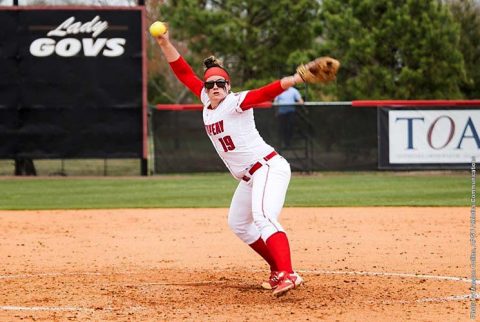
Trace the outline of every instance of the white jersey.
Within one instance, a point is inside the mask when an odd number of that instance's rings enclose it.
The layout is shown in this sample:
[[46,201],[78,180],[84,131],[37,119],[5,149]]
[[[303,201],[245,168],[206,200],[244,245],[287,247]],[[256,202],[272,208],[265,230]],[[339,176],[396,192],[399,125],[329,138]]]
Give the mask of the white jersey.
[[244,99],[248,91],[244,91],[239,93],[229,93],[216,109],[210,109],[210,99],[203,88],[200,97],[203,104],[203,118],[206,131],[220,157],[224,162],[234,177],[240,180],[249,168],[254,164],[272,152],[274,148],[266,143],[260,135],[255,125],[253,109],[242,110],[240,106]]

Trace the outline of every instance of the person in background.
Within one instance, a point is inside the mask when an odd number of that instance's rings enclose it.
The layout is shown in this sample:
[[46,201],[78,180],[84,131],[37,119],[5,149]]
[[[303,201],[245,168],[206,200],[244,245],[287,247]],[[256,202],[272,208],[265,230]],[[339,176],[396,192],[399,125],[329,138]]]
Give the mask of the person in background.
[[295,112],[297,104],[304,104],[304,102],[299,91],[294,87],[290,87],[283,92],[274,99],[274,104],[279,105],[278,109],[277,114],[279,121],[279,128],[281,143],[282,148],[286,148],[290,147],[293,134],[295,119]]

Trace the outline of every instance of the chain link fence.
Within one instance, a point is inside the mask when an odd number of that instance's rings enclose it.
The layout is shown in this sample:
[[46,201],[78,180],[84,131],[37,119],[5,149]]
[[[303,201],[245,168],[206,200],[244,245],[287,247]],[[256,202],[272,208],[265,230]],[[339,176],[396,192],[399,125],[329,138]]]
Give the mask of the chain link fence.
[[[282,117],[278,113],[278,106],[266,109],[255,109],[254,113],[257,127],[262,137],[289,161],[293,171],[305,172],[330,170],[334,171],[353,170],[377,170],[377,109],[354,108],[349,104],[308,103],[304,105],[297,105],[290,121],[292,127],[290,132]],[[201,111],[193,110],[184,110],[176,111],[151,109],[151,136],[153,140],[153,170],[155,174],[225,171],[225,166],[218,156],[205,132]]]

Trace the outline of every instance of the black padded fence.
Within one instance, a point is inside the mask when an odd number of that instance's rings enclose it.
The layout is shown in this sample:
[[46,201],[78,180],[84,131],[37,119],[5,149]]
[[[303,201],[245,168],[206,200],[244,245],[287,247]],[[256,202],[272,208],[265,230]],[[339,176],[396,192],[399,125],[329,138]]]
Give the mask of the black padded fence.
[[[350,103],[334,103],[332,104],[309,104],[296,106],[295,112],[293,116],[293,129],[290,140],[286,140],[284,121],[278,114],[278,107],[255,109],[254,113],[257,127],[262,137],[289,161],[293,171],[306,172],[328,170],[377,170],[377,110],[373,108],[353,108]],[[195,110],[176,111],[151,109],[151,126],[154,150],[154,173],[167,173],[227,171],[223,163],[218,156],[205,132],[202,119],[202,112]]]
[[117,9],[94,7],[48,7],[34,8],[16,7],[0,9],[1,30],[0,39],[0,159],[123,158],[140,158],[144,156],[144,121],[146,112],[144,76],[143,8],[127,8]]

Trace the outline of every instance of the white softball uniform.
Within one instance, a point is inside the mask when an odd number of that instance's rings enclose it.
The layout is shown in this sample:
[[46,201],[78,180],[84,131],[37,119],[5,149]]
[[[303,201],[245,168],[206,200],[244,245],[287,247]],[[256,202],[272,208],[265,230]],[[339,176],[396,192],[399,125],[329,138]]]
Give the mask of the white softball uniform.
[[203,88],[200,97],[203,104],[203,117],[205,129],[217,152],[233,176],[240,182],[234,194],[230,207],[228,218],[229,225],[236,235],[245,243],[250,244],[261,238],[265,241],[273,234],[279,231],[284,231],[278,220],[279,215],[283,206],[291,174],[290,165],[284,158],[274,152],[274,148],[264,141],[256,128],[254,118],[253,109],[242,110],[241,105],[248,91],[228,94],[216,109],[211,109],[209,97]]

